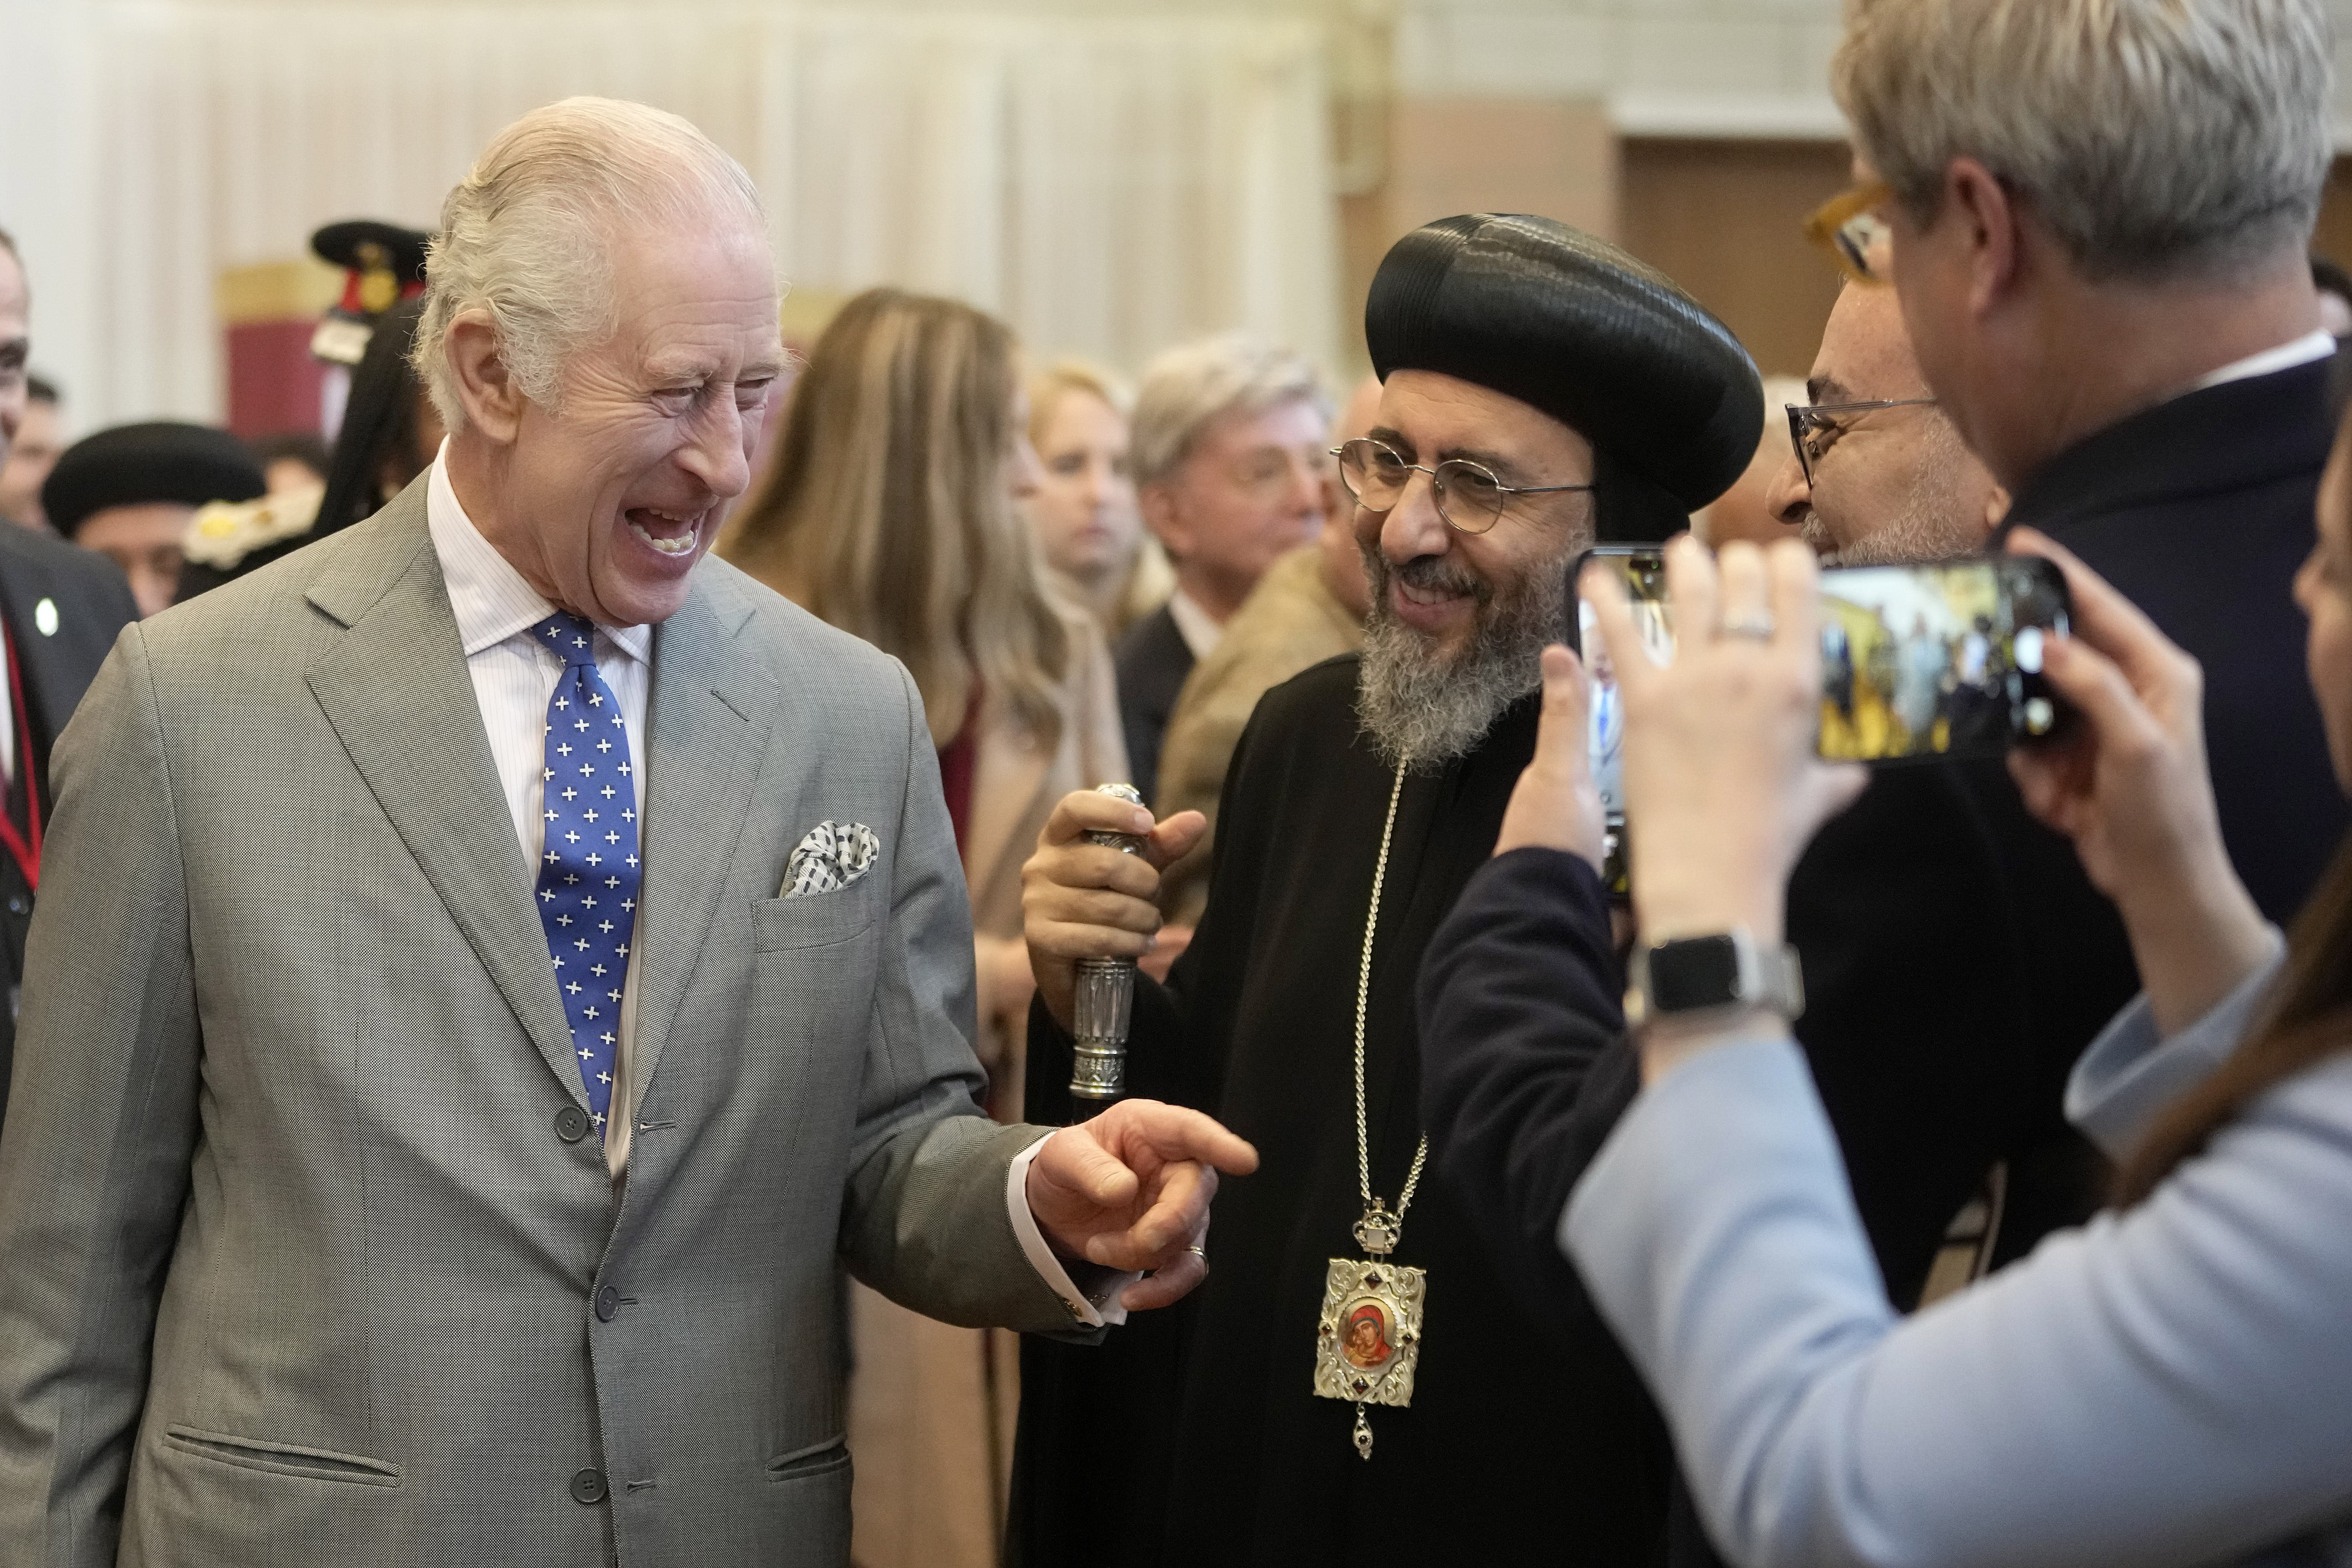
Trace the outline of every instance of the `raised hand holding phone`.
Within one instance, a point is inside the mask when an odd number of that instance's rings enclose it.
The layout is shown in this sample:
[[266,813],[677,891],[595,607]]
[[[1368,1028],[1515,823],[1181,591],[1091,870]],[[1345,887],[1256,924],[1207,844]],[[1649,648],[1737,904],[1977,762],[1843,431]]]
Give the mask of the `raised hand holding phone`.
[[1606,826],[1601,798],[1595,783],[1587,740],[1590,701],[1584,666],[1577,655],[1562,646],[1544,648],[1541,658],[1543,697],[1534,756],[1516,784],[1500,828],[1495,852],[1497,856],[1522,847],[1540,847],[1573,852],[1604,875]]
[[2172,643],[2135,606],[2054,541],[2021,528],[2011,535],[2011,548],[2051,561],[2063,573],[2074,602],[2073,637],[2053,640],[2042,655],[2045,677],[2081,715],[2074,734],[2057,745],[2011,752],[2010,766],[2029,807],[2042,822],[2073,839],[2090,880],[2119,906],[2159,1032],[2169,1034],[2202,1015],[2269,957],[2277,941],[2227,858],[2209,777],[2202,731],[2202,674],[2196,661]]
[[1780,943],[1787,876],[1818,826],[1858,795],[1867,777],[1858,766],[1824,764],[1814,753],[1821,676],[1819,574],[1811,552],[1790,540],[1764,552],[1741,542],[1727,546],[1719,563],[1686,534],[1667,546],[1664,567],[1678,642],[1671,663],[1659,664],[1646,647],[1621,578],[1606,569],[1589,568],[1580,584],[1613,669],[1624,716],[1622,782],[1630,832],[1633,905],[1643,942],[1743,928],[1760,943]]

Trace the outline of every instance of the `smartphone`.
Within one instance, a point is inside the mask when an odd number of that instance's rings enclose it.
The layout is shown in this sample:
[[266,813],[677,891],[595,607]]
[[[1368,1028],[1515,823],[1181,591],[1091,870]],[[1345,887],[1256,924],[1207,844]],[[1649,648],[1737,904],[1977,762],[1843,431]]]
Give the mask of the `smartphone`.
[[[1997,757],[2014,745],[2053,736],[2069,717],[2041,671],[2045,639],[2068,629],[2070,601],[2062,574],[2039,557],[1998,555],[1919,563],[1832,568],[1822,574],[1822,670],[1816,750],[1824,759],[1884,765],[1931,759]],[[1576,643],[1586,662],[1590,704],[1591,767],[1610,825],[1610,886],[1622,893],[1622,713],[1607,653],[1599,647],[1590,609],[1578,600]],[[1621,575],[1645,648],[1660,663],[1671,658],[1675,639],[1661,552],[1648,547],[1604,546],[1586,552],[1571,569],[1580,577],[1587,560],[1600,560]]]

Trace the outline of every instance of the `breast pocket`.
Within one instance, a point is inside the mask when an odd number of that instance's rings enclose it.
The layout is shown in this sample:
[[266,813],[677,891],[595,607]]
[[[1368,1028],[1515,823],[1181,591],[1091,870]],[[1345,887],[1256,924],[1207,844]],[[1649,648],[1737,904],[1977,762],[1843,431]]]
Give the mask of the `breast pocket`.
[[752,908],[755,1022],[750,1037],[775,1053],[774,1065],[789,1073],[793,1084],[786,1098],[795,1126],[837,1124],[844,1129],[855,1121],[855,1098],[875,1025],[877,995],[888,930],[887,889],[878,873],[835,892],[760,901]]
[[761,954],[828,946],[853,942],[869,932],[882,915],[882,879],[876,873],[832,892],[772,899],[753,905],[754,947]]

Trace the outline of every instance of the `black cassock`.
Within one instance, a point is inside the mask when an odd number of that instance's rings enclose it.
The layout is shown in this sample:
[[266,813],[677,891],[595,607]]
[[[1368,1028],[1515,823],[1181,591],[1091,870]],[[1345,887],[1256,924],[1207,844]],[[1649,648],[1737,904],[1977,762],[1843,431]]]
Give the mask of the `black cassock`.
[[[1310,1392],[1328,1260],[1361,1256],[1350,1230],[1360,1215],[1353,1089],[1353,1030],[1364,923],[1393,774],[1357,728],[1355,658],[1322,664],[1266,696],[1239,745],[1225,785],[1212,895],[1198,935],[1163,988],[1139,978],[1129,1059],[1130,1092],[1210,1110],[1259,1149],[1260,1171],[1225,1183],[1215,1201],[1209,1279],[1185,1304],[1139,1316],[1092,1348],[1026,1339],[1011,1524],[1012,1560],[1030,1565],[1446,1563],[1643,1564],[1659,1556],[1672,1460],[1654,1411],[1612,1339],[1573,1288],[1543,1317],[1532,1316],[1503,1284],[1465,1213],[1431,1171],[1407,1213],[1396,1261],[1428,1271],[1422,1351],[1411,1407],[1369,1409],[1376,1444],[1368,1462],[1351,1446],[1354,1406]],[[1536,701],[1517,703],[1470,757],[1405,782],[1389,857],[1365,1026],[1372,1190],[1393,1207],[1421,1134],[1414,986],[1425,946],[1472,873],[1489,858],[1507,801],[1533,749]],[[1050,1124],[1068,1121],[1069,1037],[1038,1007],[1030,1018],[1027,1118]]]

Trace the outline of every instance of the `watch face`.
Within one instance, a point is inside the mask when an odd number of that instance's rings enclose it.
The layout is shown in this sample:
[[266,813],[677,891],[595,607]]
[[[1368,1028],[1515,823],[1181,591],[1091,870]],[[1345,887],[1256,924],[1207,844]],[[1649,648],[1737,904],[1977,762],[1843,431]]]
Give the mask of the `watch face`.
[[1664,1014],[1725,1006],[1739,1000],[1739,969],[1738,945],[1729,934],[1669,942],[1652,949],[1649,957],[1649,988],[1654,1008]]

